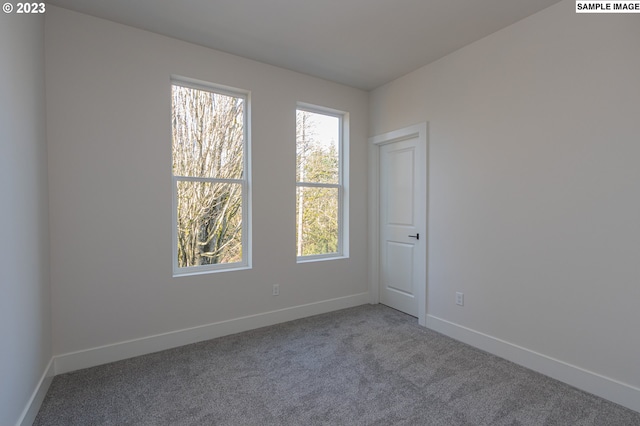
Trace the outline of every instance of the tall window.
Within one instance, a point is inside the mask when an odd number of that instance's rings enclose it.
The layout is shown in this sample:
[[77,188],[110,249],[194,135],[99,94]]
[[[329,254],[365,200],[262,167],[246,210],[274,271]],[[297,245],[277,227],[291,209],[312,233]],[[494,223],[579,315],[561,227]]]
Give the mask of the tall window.
[[296,205],[296,244],[298,260],[303,261],[343,256],[345,254],[343,237],[345,225],[344,182],[343,152],[344,148],[344,114],[310,106],[299,106],[296,112],[296,143],[297,159],[296,178],[297,182]]
[[174,207],[173,256],[174,274],[190,273],[244,267],[248,266],[248,163],[247,95],[186,80],[173,79],[172,84],[172,162]]

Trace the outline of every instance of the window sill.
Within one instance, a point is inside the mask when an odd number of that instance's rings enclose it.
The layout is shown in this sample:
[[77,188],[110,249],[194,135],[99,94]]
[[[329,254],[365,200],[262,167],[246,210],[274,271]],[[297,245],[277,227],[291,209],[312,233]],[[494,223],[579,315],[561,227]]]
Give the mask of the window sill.
[[205,269],[193,270],[173,272],[173,278],[181,277],[199,275],[211,274],[227,272],[232,272],[252,269],[250,265],[240,265],[232,267],[227,268]]
[[319,262],[335,260],[343,260],[349,258],[349,256],[341,254],[333,254],[331,255],[307,256],[301,257],[297,257],[296,263],[301,264],[306,263]]

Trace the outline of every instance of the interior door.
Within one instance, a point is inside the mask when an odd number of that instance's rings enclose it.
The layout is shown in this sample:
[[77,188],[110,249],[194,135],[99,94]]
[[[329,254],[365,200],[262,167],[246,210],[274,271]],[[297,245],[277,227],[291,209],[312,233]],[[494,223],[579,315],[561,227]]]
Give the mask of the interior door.
[[379,163],[379,256],[379,282],[380,302],[410,315],[418,317],[420,285],[426,286],[426,229],[419,229],[426,211],[426,199],[423,199],[426,183],[426,165],[421,161],[423,157],[420,152],[422,148],[418,137],[414,136],[400,141],[388,143],[380,146]]

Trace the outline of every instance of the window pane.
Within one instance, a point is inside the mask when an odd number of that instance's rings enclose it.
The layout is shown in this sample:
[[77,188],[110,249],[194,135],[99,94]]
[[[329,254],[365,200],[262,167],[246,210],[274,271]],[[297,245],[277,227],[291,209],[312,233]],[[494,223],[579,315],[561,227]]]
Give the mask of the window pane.
[[178,267],[241,262],[242,258],[242,185],[233,183],[177,181],[177,188],[177,243]]
[[338,117],[305,111],[297,109],[297,129],[296,133],[297,147],[297,182],[309,182],[339,184],[339,159],[340,121]]
[[209,177],[239,179],[243,178],[244,122],[244,99],[176,85],[172,85],[172,124],[173,172],[174,176]]
[[339,192],[338,188],[308,187],[297,187],[297,194],[296,211],[297,217],[297,255],[301,256],[338,253],[338,216]]

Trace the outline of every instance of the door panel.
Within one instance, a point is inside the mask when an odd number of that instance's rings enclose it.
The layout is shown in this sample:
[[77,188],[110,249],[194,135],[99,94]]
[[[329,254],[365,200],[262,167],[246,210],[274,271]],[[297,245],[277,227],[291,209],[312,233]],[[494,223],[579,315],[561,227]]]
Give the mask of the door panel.
[[389,241],[388,240],[386,250],[387,255],[385,260],[386,264],[384,270],[387,275],[385,281],[390,289],[398,291],[410,296],[413,295],[413,276],[412,272],[413,268],[413,245]]
[[390,224],[412,226],[414,221],[413,218],[413,199],[414,195],[413,174],[415,151],[412,147],[411,149],[388,150],[387,154],[388,168],[386,178],[386,182],[388,189],[388,199],[386,205],[387,215],[387,219]]

